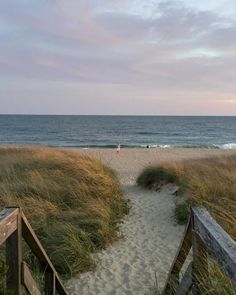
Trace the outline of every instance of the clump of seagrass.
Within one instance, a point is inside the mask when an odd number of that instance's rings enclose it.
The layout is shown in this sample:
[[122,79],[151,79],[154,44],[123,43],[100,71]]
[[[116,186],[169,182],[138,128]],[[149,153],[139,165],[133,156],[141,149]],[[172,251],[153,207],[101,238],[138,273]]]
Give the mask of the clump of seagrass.
[[75,273],[94,269],[95,263],[91,257],[91,253],[106,246],[118,237],[117,229],[121,218],[129,210],[118,181],[115,177],[113,172],[99,161],[77,153],[47,148],[23,148],[9,147],[0,149],[0,209],[10,205],[20,205],[25,213],[50,257],[57,270],[62,274],[70,275]]
[[232,155],[226,155],[209,158],[185,160],[173,163],[167,163],[152,167],[146,168],[137,179],[137,183],[143,187],[152,188],[169,182],[177,184],[179,188],[177,195],[186,197],[187,203],[184,205],[179,205],[176,210],[176,216],[179,216],[182,221],[187,220],[188,214],[188,206],[192,205],[205,206],[208,210],[223,228],[236,240],[236,153]]
[[157,166],[152,166],[145,169],[144,169],[142,173],[138,176],[137,180],[137,184],[143,187],[156,190],[160,189],[162,185],[169,183],[176,183],[178,180],[178,176],[174,170],[167,167]]

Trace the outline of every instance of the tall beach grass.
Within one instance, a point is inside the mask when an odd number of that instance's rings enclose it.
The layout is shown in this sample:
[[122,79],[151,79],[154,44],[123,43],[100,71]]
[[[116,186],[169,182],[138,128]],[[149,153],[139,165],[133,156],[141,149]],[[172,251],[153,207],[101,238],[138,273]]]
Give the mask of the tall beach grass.
[[113,172],[99,161],[78,153],[46,148],[33,148],[1,147],[0,152],[0,210],[7,206],[17,205],[21,206],[56,268],[61,274],[70,275],[84,271],[93,270],[96,266],[90,254],[99,249],[103,249],[110,243],[118,238],[119,223],[123,215],[128,212],[128,205],[124,198],[118,181]]
[[[186,160],[179,162],[161,164],[148,167],[142,171],[137,180],[138,184],[143,187],[155,189],[166,183],[174,183],[178,185],[177,195],[184,197],[188,205],[197,205],[206,207],[213,216],[224,229],[236,240],[236,154],[231,155],[200,159],[196,159]],[[179,208],[177,213],[183,218],[186,213],[186,208]]]
[[[232,238],[236,240],[236,155],[231,155],[200,159],[185,160],[173,163],[168,162],[160,165],[155,165],[144,169],[137,179],[137,183],[141,186],[151,189],[159,189],[163,184],[172,183],[176,184],[179,188],[177,192],[177,198],[181,196],[181,202],[177,202],[175,213],[178,221],[182,223],[188,219],[189,207],[194,205],[206,207],[219,224],[230,234]],[[208,294],[217,295],[236,294],[236,291],[229,281],[214,262],[212,261],[207,265],[210,265],[207,274],[203,271],[200,278],[199,293],[203,295]],[[157,295],[159,290],[154,288]]]

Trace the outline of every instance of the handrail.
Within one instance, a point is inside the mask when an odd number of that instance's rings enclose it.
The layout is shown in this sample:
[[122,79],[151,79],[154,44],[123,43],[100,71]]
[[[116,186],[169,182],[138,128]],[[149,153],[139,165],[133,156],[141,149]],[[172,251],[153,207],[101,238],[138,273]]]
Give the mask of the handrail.
[[[236,289],[236,243],[220,226],[212,217],[206,209],[202,208],[192,208],[189,221],[175,258],[171,267],[166,284],[162,292],[162,295],[186,295],[191,290],[193,290],[194,294],[199,294],[198,289],[199,274],[202,269],[207,272],[207,255],[211,256],[217,263],[222,271],[228,278],[231,282],[233,287]],[[188,255],[191,248],[193,252],[193,260],[190,264],[181,281],[179,279],[180,271]]]
[[17,221],[18,209],[14,208],[6,208],[0,212],[0,246],[17,228]]
[[[162,295],[185,295],[191,290],[198,295],[199,272],[202,267],[207,271],[207,255],[211,256],[218,264],[221,269],[231,282],[236,290],[236,242],[227,234],[204,208],[192,208],[189,221],[179,248],[170,270]],[[20,207],[9,207],[0,212],[0,245],[6,242],[6,260],[8,268],[6,286],[9,293],[19,295],[23,295],[22,286],[26,289],[30,295],[40,295],[40,292],[28,266],[23,260],[23,253],[22,240],[24,239],[33,253],[38,259],[45,272],[45,295],[55,295],[56,291],[60,295],[68,295],[53,265]],[[193,254],[193,260],[189,265],[181,281],[179,277],[180,271],[192,247]]]
[[38,259],[45,272],[45,285],[44,289],[46,295],[55,295],[56,291],[60,295],[68,295],[53,265],[40,242],[22,210],[18,207],[8,207],[0,212],[0,245],[6,242],[6,260],[8,268],[6,286],[9,293],[17,295],[23,295],[22,287],[24,287],[30,295],[39,295],[41,294],[34,280],[30,270],[27,265],[23,260],[22,238],[27,244],[32,252]]

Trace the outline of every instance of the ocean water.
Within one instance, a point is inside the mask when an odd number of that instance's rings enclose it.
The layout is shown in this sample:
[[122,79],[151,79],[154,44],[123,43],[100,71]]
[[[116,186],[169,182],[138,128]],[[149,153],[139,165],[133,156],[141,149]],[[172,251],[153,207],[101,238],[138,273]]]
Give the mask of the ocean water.
[[159,146],[165,148],[172,147],[197,147],[220,148],[227,149],[236,148],[236,117],[202,117],[174,116],[82,116],[24,115],[0,115],[0,144],[4,145],[8,144],[25,145],[41,145],[55,147],[81,147],[85,148],[94,147],[113,147],[119,143],[124,147],[147,147],[145,146],[155,147]]

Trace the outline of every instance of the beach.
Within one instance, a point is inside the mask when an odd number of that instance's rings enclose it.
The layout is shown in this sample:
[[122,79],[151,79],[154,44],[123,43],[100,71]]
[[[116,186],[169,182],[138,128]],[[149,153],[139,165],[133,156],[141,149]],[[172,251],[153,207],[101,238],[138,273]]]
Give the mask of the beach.
[[230,154],[236,154],[235,150],[203,149],[186,149],[182,148],[166,149],[159,148],[147,149],[130,149],[122,148],[118,155],[115,149],[84,149],[74,150],[81,153],[98,158],[105,164],[115,170],[122,184],[125,195],[130,201],[131,209],[129,215],[125,217],[124,221],[121,227],[122,239],[116,242],[106,249],[94,255],[95,260],[98,261],[98,266],[95,272],[89,272],[81,274],[68,281],[67,286],[70,294],[105,294],[103,295],[112,294],[149,294],[150,288],[154,285],[156,276],[160,289],[164,285],[168,272],[177,250],[185,227],[177,224],[174,218],[174,211],[176,199],[174,194],[176,187],[172,185],[168,185],[162,188],[160,192],[149,191],[140,188],[135,185],[135,180],[143,168],[153,164],[171,161],[179,161],[185,159],[191,159]]
[[235,64],[236,0],[189,1],[185,0],[69,1],[12,1],[0,1],[1,40],[0,55],[0,287],[0,294],[31,294],[90,295],[149,295],[195,293],[203,295],[236,295],[236,68]]
[[135,181],[142,169],[150,165],[172,161],[180,161],[186,159],[192,159],[223,155],[232,154],[236,154],[236,149],[226,150],[217,149],[199,148],[122,148],[121,144],[121,152],[117,155],[115,146],[114,149],[109,148],[73,149],[68,149],[70,150],[79,151],[80,153],[94,157],[102,161],[106,165],[110,167],[115,170],[120,180],[123,185],[130,184],[134,184]]

